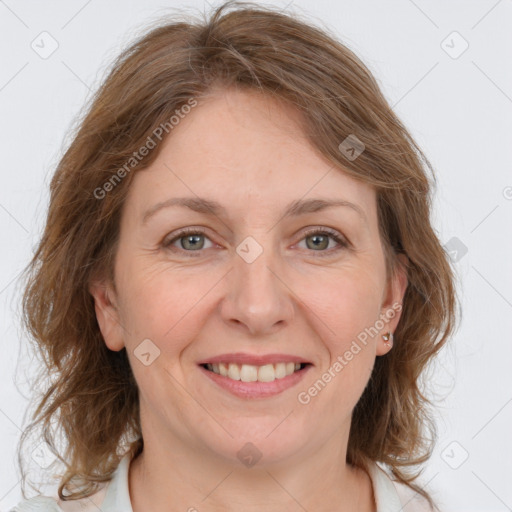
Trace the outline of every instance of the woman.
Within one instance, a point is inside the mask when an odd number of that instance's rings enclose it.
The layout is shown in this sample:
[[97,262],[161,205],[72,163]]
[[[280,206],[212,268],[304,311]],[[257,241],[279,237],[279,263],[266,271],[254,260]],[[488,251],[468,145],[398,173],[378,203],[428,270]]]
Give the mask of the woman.
[[47,364],[41,398],[21,445],[39,431],[63,467],[56,496],[39,496],[23,502],[14,510],[190,511],[255,510],[363,511],[426,510],[436,506],[428,492],[415,483],[418,474],[406,469],[429,460],[436,432],[419,379],[423,371],[454,331],[455,291],[450,263],[431,225],[429,163],[390,108],[369,71],[353,53],[329,35],[292,16],[261,7],[228,3],[218,8],[207,22],[172,22],[153,29],[122,54],[95,97],[51,183],[51,200],[44,234],[30,267],[24,300],[25,321]]

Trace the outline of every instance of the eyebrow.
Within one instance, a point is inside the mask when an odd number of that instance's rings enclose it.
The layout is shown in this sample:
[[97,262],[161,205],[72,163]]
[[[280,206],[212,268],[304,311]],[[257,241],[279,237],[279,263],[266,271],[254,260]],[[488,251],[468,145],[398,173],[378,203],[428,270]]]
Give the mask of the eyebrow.
[[[143,225],[154,215],[159,211],[165,208],[176,206],[187,208],[196,212],[218,217],[228,214],[226,208],[216,201],[198,197],[181,197],[179,198],[172,198],[154,205],[145,212],[142,218]],[[367,223],[367,218],[364,212],[360,206],[345,200],[323,199],[310,199],[306,200],[296,200],[290,203],[286,208],[283,217],[294,217],[309,213],[313,213],[334,207],[348,207],[357,212],[363,221]]]

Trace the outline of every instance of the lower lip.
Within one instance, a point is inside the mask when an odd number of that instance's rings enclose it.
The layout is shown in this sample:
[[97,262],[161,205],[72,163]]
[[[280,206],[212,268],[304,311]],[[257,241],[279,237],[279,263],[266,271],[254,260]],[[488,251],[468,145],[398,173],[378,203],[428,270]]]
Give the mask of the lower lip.
[[280,379],[276,379],[271,382],[244,382],[231,379],[215,373],[199,365],[199,369],[208,377],[219,386],[236,396],[242,398],[264,398],[277,395],[294,386],[302,380],[311,367],[311,365],[307,365],[306,367],[299,371]]

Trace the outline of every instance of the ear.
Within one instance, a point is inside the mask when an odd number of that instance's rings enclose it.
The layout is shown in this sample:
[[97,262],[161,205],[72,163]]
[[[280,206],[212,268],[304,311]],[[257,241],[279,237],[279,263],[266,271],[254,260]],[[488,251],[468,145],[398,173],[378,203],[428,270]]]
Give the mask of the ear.
[[394,333],[399,322],[401,316],[403,300],[408,284],[407,269],[409,260],[405,254],[397,254],[398,260],[394,274],[389,278],[382,302],[380,318],[384,324],[377,341],[377,355],[385,355],[393,346],[386,345],[382,335],[389,332]]
[[103,282],[95,281],[89,287],[89,291],[94,299],[96,316],[102,335],[107,346],[110,350],[117,351],[121,350],[124,346],[124,331],[120,322],[119,312],[115,302],[115,293],[111,284],[107,284]]

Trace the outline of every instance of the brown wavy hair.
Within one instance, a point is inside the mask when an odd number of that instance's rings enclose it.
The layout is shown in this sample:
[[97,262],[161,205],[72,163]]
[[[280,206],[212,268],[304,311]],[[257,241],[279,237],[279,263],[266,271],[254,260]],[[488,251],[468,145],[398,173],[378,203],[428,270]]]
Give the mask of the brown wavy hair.
[[[25,478],[22,448],[32,434],[39,433],[65,468],[59,476],[58,494],[61,499],[76,499],[92,494],[100,482],[109,481],[124,453],[139,454],[143,448],[137,388],[125,350],[109,351],[100,333],[89,285],[95,278],[113,279],[113,264],[118,241],[121,211],[134,173],[151,165],[161,148],[161,142],[107,191],[105,185],[146,142],[148,137],[191,99],[204,97],[217,86],[255,89],[302,112],[303,128],[312,145],[341,171],[376,188],[380,233],[385,250],[388,277],[401,263],[397,255],[406,255],[408,283],[393,350],[384,357],[377,357],[373,373],[353,413],[346,461],[366,469],[371,462],[385,463],[395,478],[435,504],[429,493],[413,481],[422,473],[416,468],[430,458],[437,435],[427,396],[420,379],[455,329],[457,301],[453,268],[431,224],[431,197],[435,177],[430,163],[392,110],[367,67],[326,28],[317,28],[297,15],[244,2],[228,2],[215,9],[208,18],[164,19],[149,28],[115,60],[71,135],[71,141],[59,163],[50,183],[50,201],[44,232],[24,275],[23,324],[44,364],[34,383],[35,408],[19,442],[18,455],[25,497]],[[357,159],[349,160],[340,152],[339,144],[349,135],[355,135],[366,147]]]

